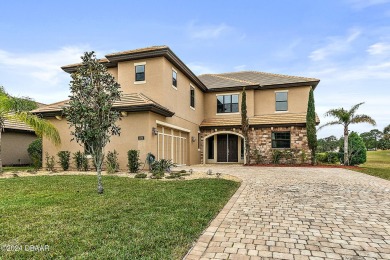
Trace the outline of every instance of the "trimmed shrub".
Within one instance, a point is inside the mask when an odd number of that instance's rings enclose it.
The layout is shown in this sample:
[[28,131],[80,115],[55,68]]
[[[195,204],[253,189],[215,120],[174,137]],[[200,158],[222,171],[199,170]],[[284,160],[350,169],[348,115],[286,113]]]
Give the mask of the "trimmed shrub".
[[58,164],[59,163],[64,171],[67,171],[69,169],[70,163],[70,152],[68,151],[61,151],[57,154],[59,158]]
[[172,160],[161,159],[156,161],[152,164],[151,171],[153,173],[166,173],[164,172],[170,173],[172,167],[176,167],[176,164],[172,162]]
[[35,171],[42,167],[42,139],[40,138],[35,140],[29,145],[29,146],[27,150],[30,158],[32,161],[32,165]]
[[[331,164],[335,164],[340,163],[340,154],[337,152],[326,152],[324,153],[320,153],[316,154],[316,158],[318,162],[322,163]],[[342,154],[341,157],[343,156]]]
[[118,153],[117,153],[115,149],[112,153],[110,150],[107,154],[106,159],[106,163],[107,173],[111,174],[119,171]]
[[86,158],[85,154],[79,151],[77,151],[77,152],[73,154],[73,158],[75,163],[75,165],[78,171],[88,171],[89,167],[89,163],[87,158]]
[[48,152],[46,152],[45,155],[46,165],[46,169],[51,172],[55,171],[54,170],[55,164],[55,160],[54,156],[49,156]]
[[147,176],[147,174],[145,173],[139,173],[135,175],[134,178],[146,178]]
[[139,157],[139,151],[137,150],[129,150],[128,153],[128,167],[130,172],[132,173],[136,173],[139,171],[141,164]]
[[279,164],[281,158],[283,153],[281,150],[272,150],[272,163],[275,164]]
[[[264,163],[263,156],[262,156],[260,151],[259,149],[255,149],[252,153],[252,158],[254,158],[256,164],[260,164]],[[249,162],[248,163],[249,165]]]

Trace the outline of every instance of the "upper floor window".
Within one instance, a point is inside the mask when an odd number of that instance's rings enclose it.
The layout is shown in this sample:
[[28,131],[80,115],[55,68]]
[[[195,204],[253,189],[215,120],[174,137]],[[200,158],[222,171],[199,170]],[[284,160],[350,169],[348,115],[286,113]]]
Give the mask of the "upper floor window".
[[275,94],[276,106],[275,104],[276,111],[287,111],[288,109],[288,92],[275,92]]
[[239,96],[238,94],[235,94],[231,95],[218,95],[217,98],[217,113],[234,113],[239,112],[238,105],[238,100]]
[[190,89],[190,107],[195,108],[195,88],[191,86]]
[[177,72],[174,70],[172,70],[172,86],[176,88],[177,88]]
[[291,139],[290,132],[272,132],[272,148],[290,148]]
[[145,65],[136,65],[135,68],[135,81],[145,81]]

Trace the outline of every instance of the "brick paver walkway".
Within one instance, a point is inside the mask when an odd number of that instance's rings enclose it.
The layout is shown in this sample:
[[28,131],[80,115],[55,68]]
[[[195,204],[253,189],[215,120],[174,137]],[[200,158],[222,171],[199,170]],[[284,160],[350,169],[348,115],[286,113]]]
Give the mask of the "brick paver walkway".
[[185,258],[190,259],[308,259],[390,259],[390,182],[360,173],[341,169],[319,168],[265,168],[234,166],[199,166],[191,167],[196,171],[207,171],[210,167],[214,173],[219,172],[232,174],[244,180],[242,185],[229,202],[201,236]]

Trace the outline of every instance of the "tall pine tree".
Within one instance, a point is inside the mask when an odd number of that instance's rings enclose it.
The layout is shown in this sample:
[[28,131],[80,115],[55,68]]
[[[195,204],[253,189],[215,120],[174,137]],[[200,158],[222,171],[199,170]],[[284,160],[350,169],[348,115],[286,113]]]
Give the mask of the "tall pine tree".
[[241,119],[242,133],[244,137],[245,141],[245,158],[246,164],[250,164],[250,154],[249,135],[249,120],[247,116],[247,112],[246,97],[245,87],[244,86],[242,94],[241,111]]
[[316,153],[317,145],[316,124],[316,119],[315,108],[314,93],[312,88],[311,87],[309,94],[308,105],[306,119],[306,126],[308,142],[308,145],[311,151],[311,161],[312,165],[316,165]]

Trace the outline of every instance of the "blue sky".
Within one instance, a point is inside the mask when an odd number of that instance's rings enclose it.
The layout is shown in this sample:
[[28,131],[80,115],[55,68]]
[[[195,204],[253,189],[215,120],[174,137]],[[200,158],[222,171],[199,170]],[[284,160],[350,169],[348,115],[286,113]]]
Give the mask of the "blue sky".
[[[264,1],[102,1],[69,1],[5,1],[1,4],[0,29],[0,83],[10,93],[20,96],[28,96],[40,102],[49,103],[66,99],[68,95],[69,75],[61,70],[60,66],[77,62],[84,51],[95,50],[99,56],[113,52],[155,45],[167,45],[197,74],[252,70],[319,78],[321,82],[315,91],[316,107],[322,123],[332,120],[323,116],[328,109],[342,107],[348,108],[359,102],[366,102],[358,112],[371,115],[378,123],[376,127],[381,130],[390,123],[390,0],[384,0],[290,1],[286,0]],[[318,132],[319,138],[331,135],[342,136],[341,125],[324,129]],[[372,130],[372,126],[363,124],[350,126],[352,130],[362,132]]]

